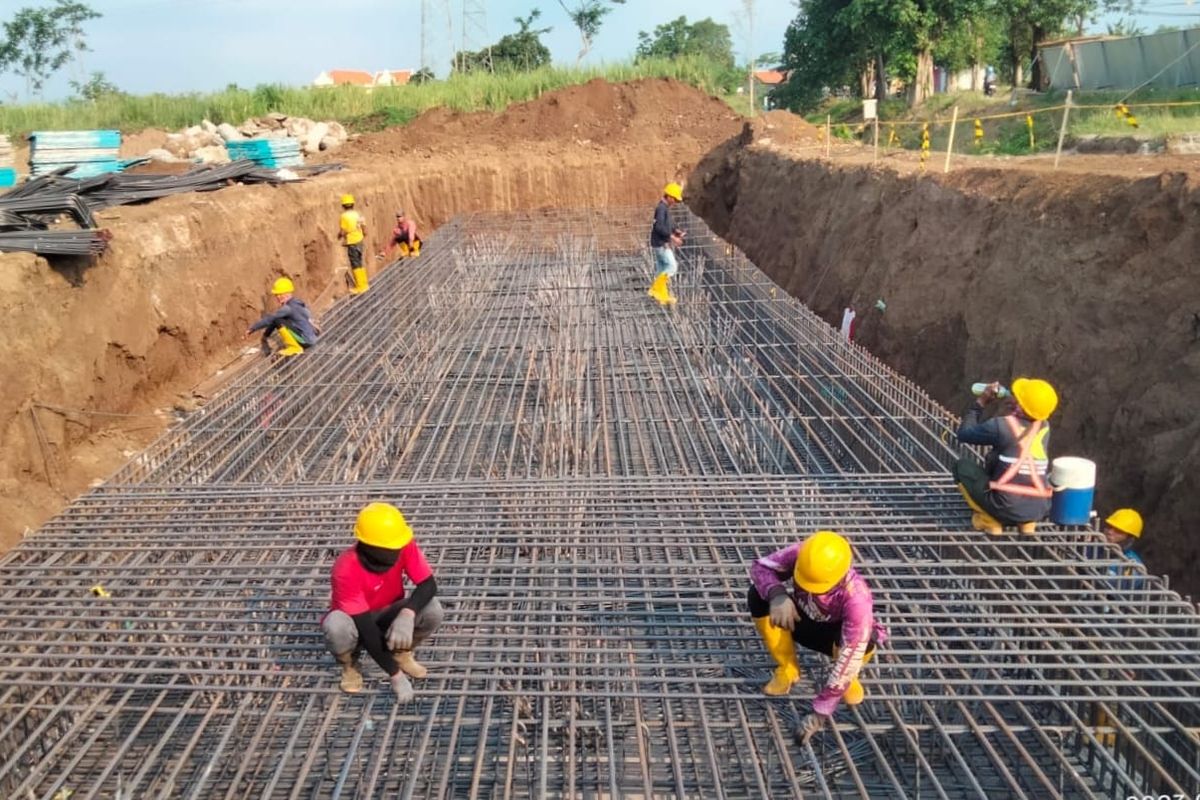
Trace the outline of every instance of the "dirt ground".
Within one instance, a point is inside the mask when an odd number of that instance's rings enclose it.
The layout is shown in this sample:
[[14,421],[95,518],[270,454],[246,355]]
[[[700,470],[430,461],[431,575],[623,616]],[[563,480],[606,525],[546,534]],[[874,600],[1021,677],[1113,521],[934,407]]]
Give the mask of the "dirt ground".
[[1147,512],[1149,529],[1143,550],[1151,567],[1196,594],[1200,544],[1189,534],[1200,518],[1200,423],[1191,410],[1200,361],[1196,160],[1161,156],[1070,156],[1055,173],[1051,158],[956,158],[947,176],[936,153],[923,175],[916,152],[883,152],[877,164],[869,148],[837,142],[827,162],[820,130],[777,111],[744,125],[723,103],[673,81],[649,80],[620,86],[599,81],[549,94],[496,115],[432,111],[403,128],[363,136],[322,159],[343,161],[348,169],[296,185],[240,187],[103,212],[100,220],[116,234],[110,252],[93,263],[0,254],[0,437],[0,546],[7,546],[126,460],[176,417],[203,402],[245,347],[244,327],[267,307],[266,286],[280,273],[294,277],[304,297],[320,309],[343,294],[343,256],[336,242],[337,197],[351,191],[369,220],[368,250],[379,246],[396,207],[405,207],[425,231],[464,211],[653,204],[664,181],[686,177],[689,203],[787,289],[836,324],[847,303],[860,309],[860,341],[954,410],[964,406],[969,382],[1028,373],[1052,377],[1063,397],[1052,444],[1054,453],[1088,455],[1100,463],[1100,506],[1134,503]]
[[1141,550],[1151,571],[1168,574],[1178,590],[1200,595],[1200,541],[1191,534],[1200,522],[1200,420],[1193,412],[1200,371],[1200,271],[1195,255],[1200,241],[1200,158],[1103,156],[1066,158],[1058,173],[1047,159],[963,159],[947,174],[932,170],[922,176],[916,154],[901,154],[874,166],[869,150],[847,148],[827,162],[811,147],[781,146],[748,131],[710,154],[690,178],[691,206],[792,294],[838,325],[846,305],[859,311],[857,340],[959,413],[972,401],[967,391],[971,382],[1034,375],[1054,381],[1063,400],[1052,422],[1052,455],[1082,455],[1098,462],[1097,508],[1105,512],[1122,505],[1136,505],[1148,519]]
[[[100,222],[115,234],[109,252],[93,263],[0,253],[0,429],[0,549],[6,549],[95,482],[110,474],[174,420],[212,394],[205,381],[255,341],[244,338],[244,328],[268,306],[267,287],[280,273],[292,276],[306,300],[320,309],[344,293],[344,258],[336,238],[339,195],[351,191],[369,222],[368,249],[380,248],[396,207],[406,207],[425,231],[464,211],[567,206],[653,205],[664,182],[685,176],[707,152],[737,133],[741,125],[726,105],[679,83],[652,80],[616,86],[599,81],[548,95],[498,115],[430,113],[403,129],[365,136],[327,157],[349,168],[298,185],[237,187],[101,212]],[[143,143],[154,147],[158,131]]]

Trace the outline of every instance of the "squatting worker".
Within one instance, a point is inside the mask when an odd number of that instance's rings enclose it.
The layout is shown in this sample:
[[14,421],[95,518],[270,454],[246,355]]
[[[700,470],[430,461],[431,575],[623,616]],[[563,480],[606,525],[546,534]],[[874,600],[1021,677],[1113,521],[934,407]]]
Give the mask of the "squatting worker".
[[1115,511],[1106,518],[1104,530],[1105,541],[1120,548],[1126,564],[1114,564],[1109,567],[1108,575],[1121,579],[1113,582],[1113,588],[1119,592],[1131,592],[1141,588],[1143,581],[1137,566],[1144,563],[1141,557],[1133,548],[1141,539],[1144,527],[1143,519],[1139,512],[1131,508],[1123,508]]
[[367,291],[369,287],[366,269],[363,265],[363,242],[366,230],[366,225],[361,216],[355,209],[355,199],[351,194],[344,194],[341,199],[343,210],[339,220],[339,239],[346,247],[353,280],[352,292],[358,294]]
[[[364,649],[387,674],[398,702],[408,702],[415,696],[409,678],[424,678],[428,670],[415,659],[413,651],[441,625],[444,611],[436,597],[437,588],[434,575],[401,511],[391,504],[374,502],[359,511],[354,531],[357,542],[338,557],[331,572],[331,605],[321,624],[327,646],[341,667],[341,690],[352,694],[362,690],[363,679],[357,663],[359,649]],[[406,594],[404,583],[405,576],[415,587],[411,594]]]
[[400,258],[415,257],[420,254],[422,242],[417,232],[416,222],[407,217],[404,210],[397,210],[395,218],[395,226],[392,231],[391,238],[387,248],[378,254],[382,257],[390,260],[392,251],[398,247]]
[[805,742],[831,717],[842,699],[849,705],[861,704],[866,694],[858,678],[862,666],[872,658],[877,644],[887,642],[887,630],[875,621],[872,594],[864,578],[853,568],[851,547],[846,539],[833,531],[818,531],[804,540],[755,561],[750,569],[751,586],[747,595],[748,608],[759,635],[777,667],[763,690],[767,696],[786,696],[800,677],[795,645],[829,656],[833,662],[827,681],[812,701],[812,713],[805,717],[796,735]]
[[664,187],[663,195],[655,209],[653,222],[650,234],[650,246],[654,255],[656,275],[648,293],[654,299],[662,305],[674,304],[677,298],[672,295],[669,288],[669,280],[679,271],[674,249],[682,245],[685,234],[680,228],[671,226],[669,211],[670,207],[682,201],[682,187],[677,183],[671,182]]
[[1049,418],[1058,406],[1058,395],[1050,383],[1039,379],[1018,378],[1012,385],[1013,402],[1006,398],[1002,402],[1007,403],[991,418],[981,422],[980,418],[986,408],[997,402],[1000,386],[995,383],[989,384],[980,396],[964,414],[956,437],[964,444],[992,446],[982,466],[968,454],[959,459],[953,469],[954,479],[973,512],[972,523],[975,529],[994,535],[1002,533],[1004,525],[1017,525],[1022,533],[1034,533],[1038,522],[1049,514],[1053,491],[1048,479],[1049,457]]
[[289,278],[283,277],[275,280],[271,291],[279,305],[278,309],[268,314],[250,326],[246,335],[250,335],[259,330],[263,330],[262,345],[265,354],[270,351],[270,335],[276,332],[283,346],[277,351],[278,355],[286,357],[299,354],[317,342],[319,333],[305,302],[294,295],[295,286]]

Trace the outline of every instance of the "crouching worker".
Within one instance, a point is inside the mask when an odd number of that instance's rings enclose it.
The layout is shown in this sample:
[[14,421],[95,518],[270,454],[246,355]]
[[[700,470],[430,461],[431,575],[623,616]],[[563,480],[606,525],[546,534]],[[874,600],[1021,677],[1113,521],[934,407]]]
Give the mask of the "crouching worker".
[[251,335],[259,330],[263,331],[263,351],[270,352],[270,334],[277,333],[282,346],[277,352],[281,356],[291,356],[299,354],[317,342],[318,333],[306,304],[294,295],[295,287],[290,279],[284,277],[276,280],[272,287],[272,293],[279,304],[279,309],[268,314],[249,327],[246,335]]
[[395,226],[392,232],[390,241],[387,247],[378,254],[381,258],[390,259],[394,251],[398,251],[400,258],[418,257],[420,253],[422,241],[418,234],[415,222],[407,217],[404,210],[397,210],[395,217]]
[[874,619],[872,594],[864,579],[852,567],[852,550],[846,539],[832,531],[819,531],[803,541],[756,560],[750,569],[751,585],[747,597],[750,614],[767,650],[777,665],[772,678],[762,689],[769,696],[786,696],[800,677],[795,645],[829,656],[833,663],[827,680],[812,702],[812,713],[805,717],[796,736],[805,742],[831,717],[841,700],[852,706],[862,702],[866,694],[858,678],[862,666],[872,658],[876,645],[885,642],[888,634]]
[[971,455],[965,455],[953,466],[953,477],[972,511],[973,528],[993,535],[1001,535],[1004,525],[1017,526],[1022,533],[1035,534],[1037,522],[1045,518],[1050,510],[1053,491],[1048,478],[1049,456],[1049,418],[1057,407],[1058,397],[1053,387],[1044,380],[1019,378],[1012,385],[1012,400],[1003,399],[1006,404],[991,418],[981,422],[980,418],[986,408],[998,401],[999,384],[989,384],[964,415],[956,437],[961,443],[992,446],[982,466]]
[[[363,648],[385,672],[398,702],[410,702],[415,694],[409,678],[424,678],[428,670],[415,659],[413,650],[422,643],[442,624],[443,610],[435,595],[437,590],[434,575],[400,510],[389,504],[374,502],[363,508],[358,515],[354,531],[357,542],[340,555],[333,565],[331,607],[321,624],[327,646],[341,667],[340,689],[350,694],[363,690],[363,679],[358,667],[358,652]],[[415,585],[411,595],[405,594],[404,577]]]

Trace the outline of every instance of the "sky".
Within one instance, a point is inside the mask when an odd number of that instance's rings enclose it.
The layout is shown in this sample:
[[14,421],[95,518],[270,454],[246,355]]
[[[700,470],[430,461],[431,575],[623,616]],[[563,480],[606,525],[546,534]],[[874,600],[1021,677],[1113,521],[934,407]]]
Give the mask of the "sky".
[[[99,70],[122,90],[133,93],[203,91],[219,90],[232,82],[247,88],[263,83],[308,84],[324,69],[417,69],[420,65],[420,0],[86,0],[103,18],[89,22],[85,29],[90,50],[46,87],[47,100],[69,95],[69,82]],[[740,0],[629,0],[607,17],[586,63],[625,61],[633,56],[639,30],[648,30],[683,15],[692,21],[709,17],[729,25],[738,51],[753,49],[758,53],[781,50],[784,30],[797,11],[792,0],[755,0],[756,18],[752,49]],[[487,13],[488,43],[517,28],[513,17],[526,16],[533,7],[541,8],[540,26],[554,29],[542,38],[558,64],[574,65],[579,48],[578,35],[557,0],[477,0]],[[451,53],[448,43],[446,6],[451,5],[454,43],[460,46],[463,26],[462,0],[428,0],[433,10],[431,58],[439,75],[448,71]],[[24,99],[24,81],[10,76],[0,77],[0,99],[7,102]],[[17,7],[39,4],[38,0],[0,0],[0,19],[7,18]]]
[[[86,24],[90,50],[47,85],[45,99],[58,99],[71,94],[69,82],[100,70],[122,90],[130,93],[216,91],[232,83],[248,88],[265,83],[307,85],[324,69],[414,69],[420,66],[420,0],[87,0],[103,17]],[[629,0],[607,17],[586,63],[619,62],[632,58],[639,30],[646,30],[685,14],[691,22],[708,16],[730,26],[739,59],[781,50],[785,28],[797,13],[794,0],[754,0],[756,15],[751,38],[742,0]],[[486,9],[487,43],[517,29],[513,19],[538,6],[542,12],[540,26],[554,29],[543,38],[557,64],[574,64],[579,48],[578,35],[557,0],[473,0]],[[454,46],[461,45],[464,0],[427,0],[433,9],[430,55],[436,72],[446,74],[451,53],[445,7],[450,7]],[[1136,21],[1150,32],[1162,24],[1200,25],[1200,0],[1147,0]],[[13,76],[0,76],[0,101],[24,101],[24,82]],[[40,4],[38,0],[0,0],[0,21],[22,6]]]

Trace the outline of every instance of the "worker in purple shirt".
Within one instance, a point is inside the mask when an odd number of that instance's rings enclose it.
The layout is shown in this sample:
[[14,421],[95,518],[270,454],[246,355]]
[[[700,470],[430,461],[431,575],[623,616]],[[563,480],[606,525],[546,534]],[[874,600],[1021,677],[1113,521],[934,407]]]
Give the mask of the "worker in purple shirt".
[[866,582],[852,566],[852,551],[847,539],[832,531],[818,531],[802,542],[791,545],[755,561],[750,568],[751,585],[747,596],[748,608],[764,644],[777,665],[771,680],[762,689],[769,696],[786,696],[800,677],[795,645],[830,656],[833,664],[826,682],[812,701],[812,711],[802,722],[796,737],[805,742],[825,724],[843,699],[849,706],[861,703],[866,694],[857,677],[863,665],[873,656],[876,645],[886,642],[887,630],[874,619],[872,594]]

